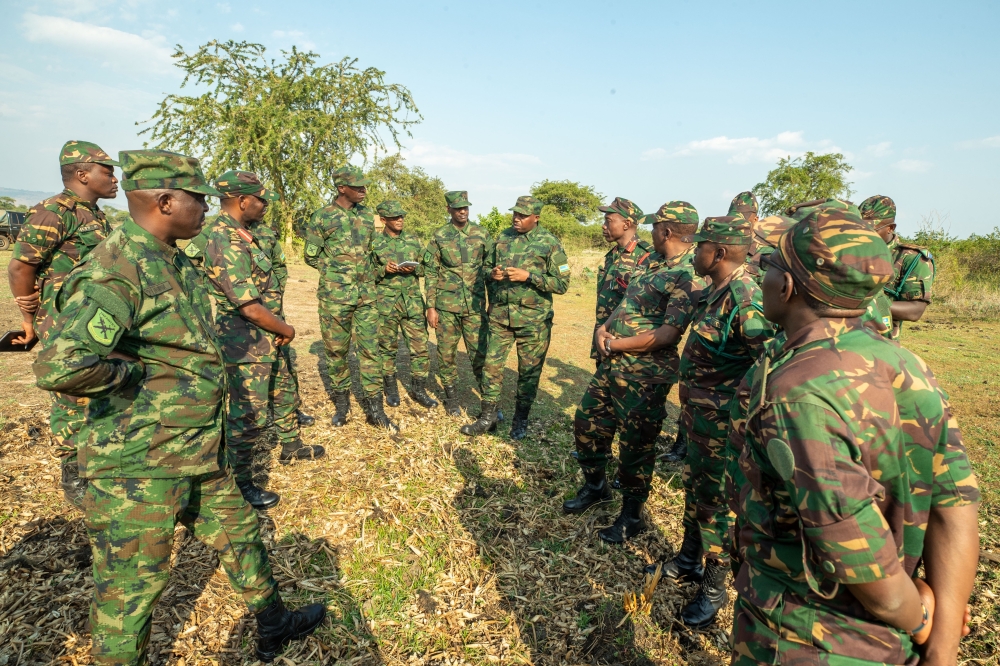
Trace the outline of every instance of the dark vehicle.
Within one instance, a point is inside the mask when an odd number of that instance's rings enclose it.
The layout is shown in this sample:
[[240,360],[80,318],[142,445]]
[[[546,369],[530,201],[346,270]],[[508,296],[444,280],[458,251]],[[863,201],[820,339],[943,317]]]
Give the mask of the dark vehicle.
[[5,250],[10,249],[22,227],[26,216],[26,212],[20,212],[0,210],[0,250]]

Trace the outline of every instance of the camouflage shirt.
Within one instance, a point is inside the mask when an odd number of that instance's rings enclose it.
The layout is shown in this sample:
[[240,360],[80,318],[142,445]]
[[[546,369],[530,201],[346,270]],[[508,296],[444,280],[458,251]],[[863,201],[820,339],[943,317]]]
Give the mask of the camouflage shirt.
[[[130,220],[117,229],[71,273],[57,296],[56,334],[46,342],[33,367],[39,388],[87,398],[86,424],[78,441],[80,467],[84,477],[168,478],[192,476],[217,471],[225,414],[223,403],[227,390],[225,367],[211,318],[211,304],[205,279],[177,247],[168,246]],[[106,357],[113,350],[141,359],[142,364]]]
[[[783,654],[783,659],[816,659],[817,651],[896,665],[914,658],[910,637],[872,618],[843,584],[869,583],[902,572],[912,576],[920,554],[929,511],[934,506],[955,506],[978,500],[978,489],[945,396],[924,364],[915,356],[866,328],[859,319],[822,319],[803,328],[759,363],[750,380],[744,443],[738,464],[747,481],[740,493],[741,526],[738,543],[744,563],[735,583],[738,593],[758,609],[762,620],[802,647],[802,655]],[[752,650],[766,649],[772,637],[754,635]]]
[[489,279],[487,261],[493,250],[494,242],[488,232],[470,221],[461,229],[450,222],[436,232],[426,248],[423,259],[425,267],[425,284],[428,306],[442,311],[456,313],[484,313],[486,308],[486,283]]
[[[597,280],[597,295],[595,329],[605,323],[610,315],[621,302],[637,269],[645,266],[654,252],[652,245],[636,236],[624,247],[615,243],[605,256],[603,265],[598,269]],[[600,355],[595,348],[591,350],[591,358],[599,359]]]
[[[707,281],[694,273],[692,262],[694,252],[692,247],[679,255],[666,259],[655,253],[648,258],[648,268],[632,280],[624,297],[605,322],[608,332],[617,338],[630,337],[655,330],[663,325],[671,325],[679,329],[682,335],[690,322],[702,292],[707,286]],[[622,353],[609,356],[612,375],[652,383],[676,384],[679,363],[677,344],[647,353]]]
[[272,266],[272,278],[270,286],[262,295],[263,302],[275,316],[283,317],[283,298],[288,278],[288,272],[285,254],[276,232],[267,224],[260,222],[253,225],[250,229],[259,248],[270,259]]
[[40,289],[40,305],[35,317],[36,332],[43,342],[53,320],[55,294],[70,271],[95,247],[110,234],[111,229],[103,212],[96,206],[78,196],[68,189],[64,189],[62,193],[45,200],[31,208],[27,213],[24,224],[12,249],[12,258],[36,267],[36,279]]
[[371,301],[375,297],[374,290],[375,274],[371,256],[372,243],[375,234],[374,215],[368,207],[358,204],[346,210],[335,202],[313,213],[306,229],[305,263],[321,272],[317,297],[321,301],[343,304],[353,304]]
[[747,370],[761,353],[764,343],[773,336],[774,326],[763,317],[761,291],[743,266],[738,267],[717,289],[710,286],[703,292],[695,313],[689,336],[680,360],[681,400],[708,409],[729,409],[729,401]]
[[226,364],[251,363],[271,363],[277,358],[273,334],[257,326],[242,316],[238,308],[256,300],[264,302],[264,295],[275,288],[276,281],[272,273],[273,266],[269,257],[261,248],[252,233],[226,213],[221,213],[215,220],[205,225],[200,234],[187,245],[184,252],[189,258],[201,260],[197,263],[207,278],[217,307],[216,326],[223,348]]
[[933,257],[929,251],[921,247],[901,242],[897,235],[887,244],[893,257],[894,279],[884,289],[893,301],[909,301],[918,300],[930,302],[935,270]]
[[499,281],[490,279],[490,320],[502,325],[516,328],[534,326],[553,318],[552,293],[563,294],[568,290],[570,274],[568,260],[557,238],[542,226],[537,226],[530,231],[522,234],[509,227],[501,233],[495,244],[492,254],[487,263],[487,270],[491,271],[495,267],[506,268],[513,267],[527,270],[530,278],[524,282],[512,282],[506,279]]
[[424,275],[424,266],[420,265],[411,273],[386,273],[386,266],[391,261],[398,264],[407,261],[420,261],[424,251],[418,238],[404,230],[396,238],[384,231],[377,234],[373,243],[373,254],[376,266],[378,307],[380,314],[385,315],[391,312],[402,299],[405,312],[423,317],[424,305],[419,278]]

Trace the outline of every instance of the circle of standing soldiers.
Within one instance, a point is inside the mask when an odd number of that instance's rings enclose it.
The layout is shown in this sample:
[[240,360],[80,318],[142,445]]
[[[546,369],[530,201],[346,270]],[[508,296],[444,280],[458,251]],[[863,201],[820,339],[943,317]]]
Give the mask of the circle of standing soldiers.
[[[895,202],[878,194],[859,205],[835,199],[806,202],[760,220],[752,192],[737,194],[725,216],[700,219],[692,204],[673,199],[648,216],[625,197],[602,206],[604,239],[612,244],[597,275],[596,315],[591,354],[597,366],[572,422],[583,484],[562,509],[576,515],[621,495],[621,514],[597,536],[615,545],[651,529],[644,512],[658,457],[684,464],[683,534],[679,551],[646,571],[700,586],[679,619],[694,630],[710,626],[729,599],[726,581],[732,571],[736,592],[732,663],[953,663],[965,625],[978,548],[978,488],[946,395],[924,362],[899,344],[902,322],[919,320],[931,298],[933,255],[895,235]],[[51,437],[63,461],[62,486],[67,500],[83,511],[94,555],[93,656],[97,664],[145,664],[153,608],[167,583],[174,527],[180,522],[216,551],[231,583],[257,618],[257,658],[272,662],[287,642],[311,634],[325,619],[320,603],[292,611],[283,606],[253,510],[276,506],[280,495],[254,485],[252,448],[272,412],[283,464],[324,457],[323,447],[303,443],[299,429],[316,421],[301,411],[292,348],[295,333],[282,308],[288,267],[278,237],[262,220],[275,195],[251,172],[230,170],[209,184],[194,158],[159,150],[122,151],[116,161],[92,142],[70,141],[59,155],[64,191],[30,209],[8,270],[12,292],[23,315],[22,343],[43,342],[34,367],[39,387],[52,392]],[[481,397],[480,415],[459,429],[472,437],[497,430],[504,367],[515,346],[518,372],[510,438],[524,439],[551,337],[554,297],[567,291],[571,267],[558,239],[539,224],[543,202],[522,195],[511,209],[511,225],[496,238],[470,220],[467,191],[445,194],[450,220],[424,245],[405,229],[406,211],[397,200],[382,201],[374,213],[364,205],[369,181],[357,166],[334,172],[335,199],[312,216],[305,230],[305,262],[319,271],[319,315],[337,428],[351,420],[351,378],[346,355],[353,342],[360,370],[360,406],[369,425],[397,432],[383,405],[400,406],[396,356],[401,338],[410,355],[410,400],[432,410],[428,326],[435,330],[445,413],[460,418],[457,349],[463,340]],[[132,218],[113,231],[96,203],[117,193],[119,166]],[[657,456],[668,395],[677,384],[681,408],[674,445]],[[219,197],[220,216],[205,224],[206,197]],[[642,224],[652,228],[651,243],[637,235]]]

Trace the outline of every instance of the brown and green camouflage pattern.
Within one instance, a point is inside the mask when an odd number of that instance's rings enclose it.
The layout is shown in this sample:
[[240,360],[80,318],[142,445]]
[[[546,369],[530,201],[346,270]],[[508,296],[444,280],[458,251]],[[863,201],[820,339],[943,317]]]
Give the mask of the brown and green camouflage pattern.
[[544,207],[544,203],[530,195],[519,196],[513,207],[508,210],[525,215],[539,215]]
[[696,242],[706,241],[720,244],[737,245],[749,245],[752,231],[750,223],[740,216],[729,216],[727,217],[706,217],[698,232],[692,236],[691,241]]
[[[603,264],[597,271],[597,293],[595,329],[602,325],[622,300],[634,275],[642,272],[655,252],[652,244],[636,236],[624,248],[615,242],[605,255]],[[596,359],[600,357],[596,349],[592,349],[590,357]]]
[[385,218],[405,217],[407,213],[403,208],[401,203],[397,200],[387,200],[377,204],[376,211],[380,217]]
[[270,202],[276,201],[280,198],[277,193],[264,187],[256,173],[239,170],[230,170],[218,177],[212,186],[225,197],[233,197],[241,195],[253,195]]
[[919,246],[901,242],[895,234],[888,244],[893,263],[893,278],[883,289],[894,301],[912,301],[916,300],[930,302],[935,274],[934,258],[930,251]]
[[66,166],[71,164],[86,163],[94,163],[109,166],[120,166],[119,162],[111,158],[112,157],[97,145],[91,142],[70,140],[66,142],[63,146],[60,152],[59,162],[60,166]]
[[[178,478],[214,472],[220,468],[219,447],[222,439],[226,380],[222,350],[217,341],[206,280],[181,251],[162,242],[130,220],[117,229],[70,274],[57,297],[56,336],[49,336],[33,366],[39,388],[89,398],[86,410],[87,426],[76,441],[81,474],[87,478]],[[141,363],[106,358],[113,349],[140,359]]]
[[334,186],[346,185],[356,187],[366,186],[371,184],[371,180],[365,177],[362,170],[358,167],[351,165],[336,168],[333,173]]
[[396,374],[396,356],[398,349],[398,338],[401,330],[410,355],[412,376],[416,378],[428,378],[430,366],[424,301],[420,286],[420,279],[424,274],[424,265],[420,265],[411,273],[388,273],[385,268],[389,262],[420,261],[424,251],[420,239],[404,230],[394,237],[385,230],[374,238],[373,250],[377,274],[377,296],[379,319],[379,352],[382,358],[382,370],[383,376]]
[[251,482],[253,478],[252,467],[254,456],[254,445],[263,434],[267,426],[272,370],[279,355],[275,352],[271,361],[262,362],[226,363],[228,386],[225,451],[229,465],[237,482]]
[[863,220],[869,221],[876,229],[887,225],[895,223],[896,211],[896,207],[894,202],[890,197],[883,195],[874,195],[864,200],[858,207],[859,212]]
[[617,213],[627,220],[637,223],[640,218],[643,217],[643,211],[635,204],[631,201],[622,197],[615,197],[611,204],[598,207],[599,211],[605,213]]
[[696,208],[691,204],[685,201],[672,201],[664,203],[655,214],[657,222],[673,222],[684,225],[697,225],[699,222],[699,217]]
[[447,207],[452,208],[459,208],[468,207],[472,205],[468,198],[468,191],[450,191],[445,193],[445,198]]
[[218,197],[222,194],[208,183],[197,159],[168,151],[158,150],[120,151],[119,158],[123,174],[121,184],[124,191],[152,189],[179,189],[195,193]]
[[758,214],[758,203],[754,194],[750,191],[745,191],[736,195],[731,202],[726,216],[738,216],[748,218],[750,214]]
[[747,258],[748,273],[754,278],[758,285],[762,285],[763,279],[767,269],[766,263],[762,263],[761,259],[773,253],[781,236],[796,223],[795,219],[782,215],[772,215],[759,220],[754,224],[750,247]]

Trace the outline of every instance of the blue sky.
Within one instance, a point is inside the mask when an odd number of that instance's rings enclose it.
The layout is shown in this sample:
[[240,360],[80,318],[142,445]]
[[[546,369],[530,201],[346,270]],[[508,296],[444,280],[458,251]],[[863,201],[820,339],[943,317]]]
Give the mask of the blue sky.
[[1000,3],[858,2],[683,2],[365,2],[140,2],[133,0],[65,0],[34,2],[0,1],[0,139],[5,157],[0,163],[0,186],[46,191],[59,189],[56,153],[66,139],[94,140],[111,153],[141,145],[134,122],[148,118],[165,94],[177,91],[181,77],[169,58],[175,43],[190,50],[211,39],[243,39],[264,43],[273,57],[292,45],[317,51],[326,62],[349,55],[385,71],[387,80],[408,85],[424,118],[404,144],[407,161],[441,177],[449,188],[469,190],[474,214],[497,204],[503,211],[538,179],[570,179],[593,185],[606,196],[627,196],[649,212],[670,199],[688,199],[704,216],[724,214],[730,197],[762,180],[779,157],[808,151],[842,151],[854,167],[855,202],[878,192],[896,199],[902,231],[910,231],[935,210],[953,234],[986,233],[999,224],[993,212],[1000,168],[1000,56],[995,46],[995,27],[1000,24]]

